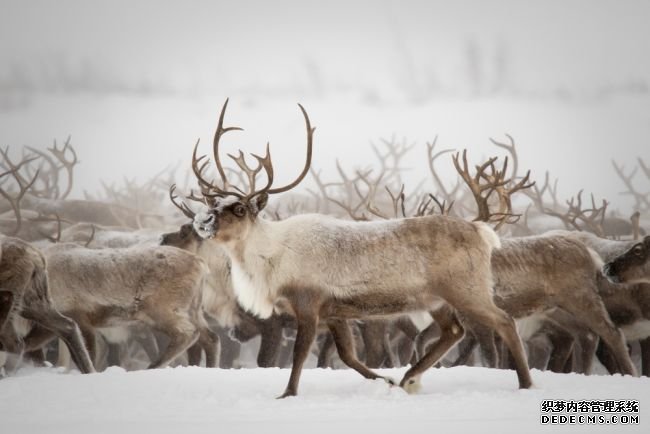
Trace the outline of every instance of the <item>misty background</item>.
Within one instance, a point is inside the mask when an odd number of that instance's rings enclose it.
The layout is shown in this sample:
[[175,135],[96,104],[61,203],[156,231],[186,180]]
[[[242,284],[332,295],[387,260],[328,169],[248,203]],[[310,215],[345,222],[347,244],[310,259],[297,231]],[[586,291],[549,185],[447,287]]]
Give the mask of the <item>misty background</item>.
[[[566,199],[581,189],[612,202],[609,209],[631,213],[631,198],[619,194],[624,188],[611,165],[612,158],[632,169],[638,156],[650,161],[650,2],[646,1],[415,1],[163,1],[26,1],[0,0],[0,144],[17,156],[25,145],[42,149],[69,136],[82,164],[77,168],[74,195],[99,190],[101,180],[120,183],[123,178],[146,180],[167,166],[180,163],[179,176],[189,165],[193,143],[200,138],[207,153],[222,102],[231,97],[226,124],[245,128],[224,138],[224,153],[241,148],[258,153],[269,140],[279,185],[295,177],[303,166],[305,146],[304,124],[296,103],[303,103],[316,127],[313,167],[335,179],[335,158],[347,168],[377,165],[369,143],[393,137],[416,145],[407,158],[407,188],[429,177],[425,143],[437,136],[440,148],[469,149],[471,161],[504,153],[487,139],[505,140],[506,132],[516,139],[522,169],[532,169],[532,178],[543,181],[545,170],[559,180],[559,194]],[[451,184],[456,176],[448,155],[436,164]]]

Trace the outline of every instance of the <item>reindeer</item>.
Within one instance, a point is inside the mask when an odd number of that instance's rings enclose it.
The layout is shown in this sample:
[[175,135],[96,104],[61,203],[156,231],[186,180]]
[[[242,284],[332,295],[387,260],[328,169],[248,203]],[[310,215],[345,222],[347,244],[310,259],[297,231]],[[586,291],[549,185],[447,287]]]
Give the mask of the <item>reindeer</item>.
[[[526,340],[540,328],[543,319],[547,319],[554,310],[560,309],[571,314],[573,319],[601,337],[612,350],[624,373],[634,375],[635,370],[627,352],[623,338],[612,322],[598,293],[598,275],[601,264],[582,243],[559,236],[531,236],[501,239],[501,248],[493,251],[491,264],[494,281],[494,297],[497,305],[515,319],[534,318],[533,323],[520,330],[522,339]],[[496,223],[495,228],[499,229],[508,223],[515,223],[521,215],[512,213],[512,194],[533,187],[535,183],[529,183],[530,171],[522,177],[518,177],[514,142],[510,137],[511,145],[496,144],[511,150],[515,164],[510,178],[506,177],[509,159],[505,158],[501,169],[496,169],[496,156],[476,166],[476,174],[470,173],[465,150],[462,155],[462,164],[459,152],[453,156],[454,166],[474,197],[477,207],[477,220]],[[467,319],[466,324],[479,341],[488,365],[494,367],[497,362],[497,355],[491,331]],[[493,192],[497,193],[498,212],[493,212],[490,199]],[[465,348],[458,362],[467,357],[471,350],[471,346]],[[556,314],[553,319],[561,324],[561,320]]]
[[[589,232],[552,231],[548,234],[559,235],[578,240],[596,253],[606,265],[603,270],[611,279],[602,278],[599,284],[600,288],[600,294],[612,320],[623,332],[628,342],[640,341],[644,354],[650,352],[650,328],[646,326],[650,317],[650,311],[645,306],[650,306],[650,287],[643,279],[641,272],[649,272],[641,267],[630,267],[635,273],[639,273],[639,279],[627,281],[623,279],[619,282],[612,282],[612,276],[616,276],[616,266],[612,265],[616,259],[628,251],[628,258],[632,257],[635,246],[642,246],[645,241],[625,240],[611,240],[599,237]],[[597,356],[611,373],[617,372],[621,370],[610,353],[602,345],[598,347]],[[650,376],[650,357],[644,357],[642,363],[642,373]]]
[[94,373],[94,368],[77,324],[70,318],[60,313],[55,307],[51,293],[46,270],[46,260],[40,251],[22,240],[0,236],[0,342],[2,349],[21,355],[24,350],[30,351],[28,343],[22,340],[20,329],[25,320],[33,322],[36,329],[44,330],[57,336],[65,342],[75,363],[82,373]]
[[[214,366],[217,341],[215,336],[208,330],[200,309],[202,288],[207,270],[202,260],[194,255],[172,247],[136,247],[125,249],[109,249],[93,250],[69,243],[61,243],[43,249],[47,264],[53,303],[59,311],[75,320],[80,329],[92,360],[96,360],[95,328],[122,326],[137,322],[143,323],[167,335],[170,339],[169,345],[149,367],[154,368],[164,367],[198,340],[203,348],[210,349],[206,356],[208,366]],[[49,331],[34,327],[25,339],[25,347],[30,350],[41,347],[54,337]]]
[[[274,172],[268,149],[264,157],[254,155],[259,165],[253,170],[246,164],[243,153],[233,158],[250,179],[247,193],[229,187],[219,156],[219,142],[223,134],[238,128],[223,126],[227,100],[221,111],[213,145],[215,163],[224,185],[220,187],[206,180],[203,172],[209,161],[197,157],[198,141],[194,148],[192,166],[205,198],[212,201],[210,210],[194,217],[194,228],[201,237],[224,249],[231,261],[233,285],[238,300],[242,307],[263,318],[285,309],[296,318],[297,332],[291,376],[283,397],[296,396],[301,370],[314,340],[319,319],[326,321],[333,336],[342,361],[369,379],[383,378],[360,363],[355,355],[346,319],[396,315],[414,311],[431,310],[441,330],[441,337],[420,360],[406,372],[399,385],[412,392],[418,389],[420,376],[462,338],[464,330],[453,308],[495,330],[503,339],[515,358],[520,388],[528,388],[532,383],[522,346],[513,319],[496,306],[492,300],[490,260],[491,251],[499,246],[498,238],[492,229],[483,223],[436,216],[375,222],[351,222],[316,214],[295,216],[279,221],[268,221],[259,215],[266,205],[270,195],[285,192],[297,186],[308,172],[311,162],[314,131],[304,108],[300,106],[307,127],[307,159],[301,174],[286,186],[273,188]],[[263,168],[267,176],[266,186],[257,189],[255,183],[257,175]]]

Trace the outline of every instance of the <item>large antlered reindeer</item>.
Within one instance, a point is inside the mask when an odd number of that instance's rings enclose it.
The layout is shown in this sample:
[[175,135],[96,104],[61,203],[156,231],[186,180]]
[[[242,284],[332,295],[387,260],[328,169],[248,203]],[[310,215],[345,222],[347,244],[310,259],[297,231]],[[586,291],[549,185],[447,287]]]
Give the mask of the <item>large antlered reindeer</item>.
[[[515,360],[520,388],[529,388],[531,379],[523,349],[512,318],[494,304],[492,297],[491,251],[499,246],[499,239],[489,225],[443,216],[431,216],[372,222],[351,222],[317,214],[299,215],[279,221],[270,221],[260,217],[270,195],[285,192],[297,186],[308,172],[312,157],[313,129],[306,111],[300,105],[307,127],[307,159],[301,174],[291,184],[273,189],[274,172],[268,148],[264,157],[254,155],[258,165],[254,169],[248,166],[241,150],[238,157],[230,156],[246,174],[249,186],[247,193],[229,184],[219,157],[219,144],[223,133],[240,128],[223,126],[227,100],[221,112],[213,143],[214,160],[223,185],[207,181],[204,171],[209,162],[205,156],[197,157],[198,142],[194,149],[192,166],[206,201],[211,207],[208,212],[195,215],[194,226],[198,234],[223,248],[231,259],[233,286],[239,303],[247,310],[263,318],[268,317],[275,311],[286,310],[295,316],[298,327],[291,376],[283,397],[296,395],[301,371],[315,337],[318,320],[325,320],[332,334],[342,361],[369,379],[383,378],[358,362],[345,319],[388,316],[413,311],[430,310],[441,330],[441,337],[418,362],[407,371],[399,385],[409,391],[417,390],[421,374],[438,360],[462,338],[464,331],[454,309],[496,331],[508,346]],[[263,168],[267,177],[266,185],[258,189],[254,181]]]

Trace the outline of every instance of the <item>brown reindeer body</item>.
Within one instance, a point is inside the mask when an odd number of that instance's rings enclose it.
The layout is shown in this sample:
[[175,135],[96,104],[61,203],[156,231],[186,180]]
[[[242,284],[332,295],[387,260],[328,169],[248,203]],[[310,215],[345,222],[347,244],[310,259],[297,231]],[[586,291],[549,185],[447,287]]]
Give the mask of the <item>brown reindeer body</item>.
[[[495,282],[495,303],[515,318],[520,319],[532,316],[536,319],[535,323],[525,334],[524,338],[532,336],[545,318],[562,326],[564,316],[553,315],[553,310],[560,309],[570,314],[573,320],[600,336],[611,349],[622,368],[622,373],[634,375],[635,370],[627,352],[624,339],[612,321],[599,294],[601,262],[581,242],[562,236],[542,236],[502,239],[502,248],[494,251],[492,258],[492,269]],[[565,328],[571,328],[571,324],[565,324]]]
[[81,329],[91,354],[95,354],[95,328],[129,325],[134,322],[144,323],[168,335],[171,341],[167,348],[150,367],[164,367],[198,339],[209,340],[214,338],[207,328],[200,309],[202,288],[207,270],[202,260],[194,255],[171,247],[134,247],[126,249],[87,249],[74,244],[66,243],[52,246],[43,250],[48,262],[52,295],[57,308],[77,321]]
[[86,349],[78,326],[72,319],[63,315],[55,308],[50,289],[46,268],[46,260],[40,251],[22,240],[0,236],[0,343],[8,351],[20,354],[25,350],[30,351],[29,345],[22,340],[21,329],[24,323],[31,321],[39,328],[60,337],[67,345],[75,362],[80,370],[85,373],[94,372],[93,365]]

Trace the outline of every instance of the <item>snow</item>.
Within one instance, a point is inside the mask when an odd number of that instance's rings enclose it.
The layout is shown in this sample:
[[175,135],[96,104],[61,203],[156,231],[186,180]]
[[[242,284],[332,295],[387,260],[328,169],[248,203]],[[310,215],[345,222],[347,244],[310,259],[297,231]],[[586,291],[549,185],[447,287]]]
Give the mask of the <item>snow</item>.
[[[545,432],[568,431],[572,433],[600,431],[612,431],[602,426],[544,426],[540,424],[540,405],[543,399],[632,399],[640,401],[640,425],[616,426],[623,432],[648,432],[647,406],[650,401],[650,379],[615,376],[589,376],[533,371],[534,388],[527,390],[517,390],[516,374],[512,371],[472,367],[430,369],[423,376],[421,393],[412,396],[381,381],[369,381],[352,370],[304,369],[298,397],[281,400],[274,399],[283,392],[290,371],[276,368],[227,370],[192,367],[179,367],[159,370],[127,372],[120,368],[111,368],[100,374],[83,375],[65,372],[60,368],[23,368],[15,376],[0,380],[0,419],[3,433],[142,433],[203,433],[207,432],[248,433],[259,431],[288,433],[307,432],[311,434],[355,432],[391,433],[424,430],[428,432]],[[394,378],[400,379],[406,368],[379,371]]]

